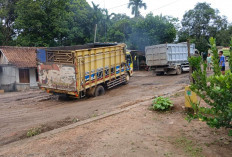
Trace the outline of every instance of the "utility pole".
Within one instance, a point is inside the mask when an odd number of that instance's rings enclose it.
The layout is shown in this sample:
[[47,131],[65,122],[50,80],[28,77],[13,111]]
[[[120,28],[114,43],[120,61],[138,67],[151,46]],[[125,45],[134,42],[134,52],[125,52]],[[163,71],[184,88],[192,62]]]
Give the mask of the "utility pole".
[[97,25],[96,23],[95,30],[94,39],[94,43],[96,43],[96,39],[97,31]]
[[[193,83],[193,79],[192,74],[193,72],[192,67],[193,66],[189,65],[189,77],[190,83]],[[188,52],[188,58],[191,58],[190,49],[190,42],[188,38],[187,42]]]

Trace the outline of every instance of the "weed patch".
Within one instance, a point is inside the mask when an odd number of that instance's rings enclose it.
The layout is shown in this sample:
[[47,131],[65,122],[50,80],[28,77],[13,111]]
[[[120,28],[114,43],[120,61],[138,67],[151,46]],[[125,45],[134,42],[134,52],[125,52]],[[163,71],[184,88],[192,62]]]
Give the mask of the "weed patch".
[[179,138],[177,138],[174,142],[174,144],[178,147],[183,148],[186,153],[193,157],[203,157],[202,152],[202,147],[198,146],[197,143],[196,143],[189,139],[183,136]]
[[39,135],[42,131],[41,127],[37,127],[39,128],[31,128],[31,129],[27,131],[27,137],[31,137],[34,136]]

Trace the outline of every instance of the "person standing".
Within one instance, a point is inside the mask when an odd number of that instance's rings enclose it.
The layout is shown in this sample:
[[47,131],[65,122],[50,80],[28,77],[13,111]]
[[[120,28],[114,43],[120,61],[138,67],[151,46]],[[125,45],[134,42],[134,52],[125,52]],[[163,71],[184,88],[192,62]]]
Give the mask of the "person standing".
[[225,75],[225,56],[223,55],[223,51],[220,51],[219,54],[219,59],[220,57],[219,64],[221,68],[221,71],[222,75]]
[[207,67],[208,71],[211,71],[211,57],[210,53],[208,53],[207,62]]
[[207,55],[209,54],[206,52],[202,52],[202,56],[204,63],[206,63]]

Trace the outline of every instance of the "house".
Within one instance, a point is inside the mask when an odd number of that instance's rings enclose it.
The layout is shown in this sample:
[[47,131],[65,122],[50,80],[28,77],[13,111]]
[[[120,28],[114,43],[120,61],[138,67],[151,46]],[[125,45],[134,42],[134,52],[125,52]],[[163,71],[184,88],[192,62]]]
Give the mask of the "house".
[[0,89],[7,91],[20,91],[29,89],[37,86],[38,77],[36,61],[36,48],[34,47],[18,47],[4,46],[0,46]]

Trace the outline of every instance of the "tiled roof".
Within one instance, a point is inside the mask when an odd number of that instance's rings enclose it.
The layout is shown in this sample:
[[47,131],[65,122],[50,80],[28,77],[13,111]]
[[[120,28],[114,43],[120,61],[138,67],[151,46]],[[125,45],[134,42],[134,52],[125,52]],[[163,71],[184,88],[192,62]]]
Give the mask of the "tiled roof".
[[37,66],[36,63],[36,52],[35,52],[37,48],[35,47],[20,47],[4,46],[0,46],[0,50],[5,56],[9,62],[9,63],[21,68],[32,68]]

